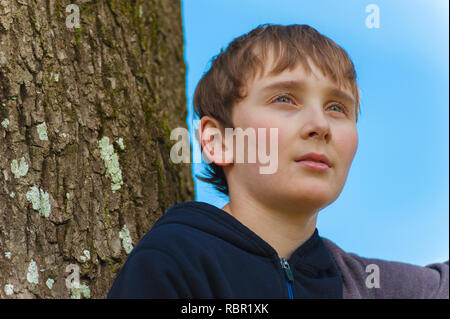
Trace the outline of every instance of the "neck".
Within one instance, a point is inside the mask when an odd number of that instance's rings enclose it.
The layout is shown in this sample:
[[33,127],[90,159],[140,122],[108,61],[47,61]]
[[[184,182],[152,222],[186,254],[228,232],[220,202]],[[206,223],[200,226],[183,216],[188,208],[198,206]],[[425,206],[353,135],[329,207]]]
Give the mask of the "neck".
[[245,198],[241,200],[237,199],[232,200],[226,205],[222,209],[234,217],[273,247],[281,258],[289,259],[293,252],[301,245],[312,236],[316,227],[317,215],[318,211],[283,210],[283,208],[268,207],[261,203],[247,200]]

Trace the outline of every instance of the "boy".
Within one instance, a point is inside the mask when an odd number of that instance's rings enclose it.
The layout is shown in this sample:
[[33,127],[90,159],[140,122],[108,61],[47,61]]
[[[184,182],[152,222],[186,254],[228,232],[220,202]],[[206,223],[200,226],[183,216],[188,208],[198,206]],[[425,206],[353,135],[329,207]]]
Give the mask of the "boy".
[[[200,179],[213,184],[217,189],[230,197],[229,203],[221,209],[205,203],[195,201],[174,205],[159,219],[134,249],[120,272],[109,293],[110,298],[449,298],[448,262],[424,267],[361,257],[345,252],[332,242],[319,236],[316,226],[318,212],[336,200],[343,187],[358,144],[356,124],[359,110],[359,94],[354,67],[346,52],[332,41],[307,25],[262,25],[235,40],[213,60],[211,68],[198,83],[194,98],[194,106],[200,119],[199,138],[203,153],[210,163],[207,176]],[[258,143],[246,142],[244,158],[266,146],[259,138],[274,142],[270,128],[276,128],[277,168],[272,174],[261,174],[262,161],[236,161],[238,154],[225,137],[225,128],[255,129],[267,129],[255,132]]]

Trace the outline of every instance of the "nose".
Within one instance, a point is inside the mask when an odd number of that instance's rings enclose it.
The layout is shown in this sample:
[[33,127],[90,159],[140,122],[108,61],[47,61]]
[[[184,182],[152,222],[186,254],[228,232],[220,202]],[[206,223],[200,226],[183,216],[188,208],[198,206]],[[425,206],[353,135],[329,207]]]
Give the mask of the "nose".
[[317,107],[312,107],[305,109],[300,116],[302,117],[303,124],[301,127],[301,137],[306,140],[307,139],[314,138],[318,140],[323,140],[327,143],[331,137],[330,124],[324,112],[320,106]]

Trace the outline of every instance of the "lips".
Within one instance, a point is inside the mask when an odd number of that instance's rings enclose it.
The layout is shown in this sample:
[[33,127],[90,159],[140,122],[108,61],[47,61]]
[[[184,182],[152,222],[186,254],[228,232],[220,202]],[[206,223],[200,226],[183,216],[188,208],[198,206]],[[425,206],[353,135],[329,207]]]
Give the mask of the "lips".
[[325,164],[329,167],[331,167],[330,161],[329,160],[325,155],[316,153],[309,153],[302,156],[295,160],[296,162],[305,161],[317,162]]

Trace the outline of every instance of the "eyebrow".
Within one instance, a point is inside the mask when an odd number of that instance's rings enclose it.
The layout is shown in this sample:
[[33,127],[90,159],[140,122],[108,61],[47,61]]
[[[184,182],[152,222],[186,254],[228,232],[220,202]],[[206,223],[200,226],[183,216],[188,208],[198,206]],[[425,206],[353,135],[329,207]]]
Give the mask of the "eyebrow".
[[[304,91],[308,85],[305,81],[293,80],[289,81],[281,81],[270,84],[265,87],[260,91],[264,92],[271,91],[279,89],[287,89],[300,91]],[[329,87],[325,89],[325,94],[330,95],[342,100],[347,103],[354,107],[356,103],[354,98],[348,94],[341,90],[335,87]]]

